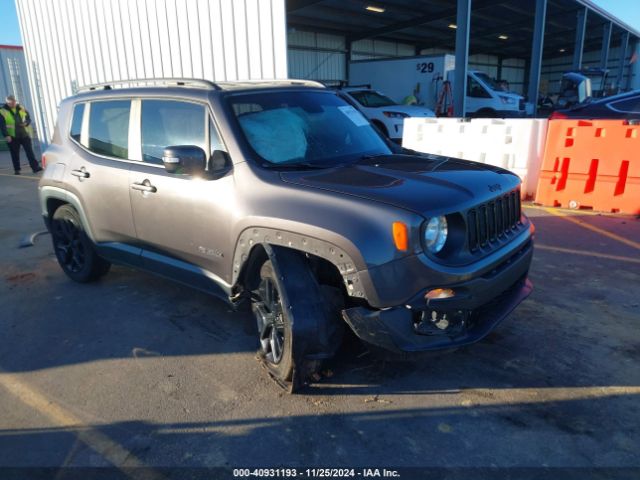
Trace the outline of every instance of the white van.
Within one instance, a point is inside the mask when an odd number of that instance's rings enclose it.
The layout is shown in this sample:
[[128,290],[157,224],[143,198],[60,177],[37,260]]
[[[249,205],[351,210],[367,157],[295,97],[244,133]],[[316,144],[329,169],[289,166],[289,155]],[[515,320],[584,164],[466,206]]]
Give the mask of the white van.
[[[417,104],[436,111],[445,80],[450,81],[453,93],[455,57],[449,54],[440,55],[374,60],[352,61],[349,66],[349,79],[351,84],[370,84],[372,88],[383,92],[397,102],[402,103],[409,97],[415,97]],[[525,116],[525,102],[521,95],[506,91],[484,72],[470,70],[467,77],[466,116],[481,117],[497,117],[501,118],[520,117]],[[446,112],[446,105],[442,110]]]

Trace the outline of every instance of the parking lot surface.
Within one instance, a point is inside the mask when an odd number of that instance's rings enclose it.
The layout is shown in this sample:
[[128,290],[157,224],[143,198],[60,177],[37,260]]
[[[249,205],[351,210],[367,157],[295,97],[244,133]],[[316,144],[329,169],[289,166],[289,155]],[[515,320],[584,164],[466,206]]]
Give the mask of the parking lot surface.
[[356,341],[348,340],[337,358],[327,365],[324,378],[300,395],[289,396],[270,380],[256,359],[257,343],[253,318],[247,313],[233,313],[223,302],[163,279],[116,265],[98,284],[73,284],[57,266],[48,234],[38,237],[33,247],[17,248],[25,235],[44,230],[37,199],[37,178],[31,175],[13,176],[5,154],[0,165],[0,313],[0,467],[104,467],[244,467],[309,466],[410,467],[571,468],[583,478],[634,478],[640,466],[640,225],[638,218],[563,211],[532,206],[526,209],[536,225],[536,250],[531,275],[536,290],[492,335],[478,344],[452,352],[399,360],[373,354]]

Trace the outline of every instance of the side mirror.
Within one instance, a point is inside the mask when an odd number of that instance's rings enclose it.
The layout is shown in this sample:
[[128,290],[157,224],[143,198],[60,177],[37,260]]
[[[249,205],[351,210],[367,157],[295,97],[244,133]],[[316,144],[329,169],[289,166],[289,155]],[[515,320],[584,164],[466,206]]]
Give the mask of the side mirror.
[[204,174],[206,167],[206,155],[203,149],[199,147],[191,145],[181,145],[179,146],[171,146],[164,149],[162,160],[166,171],[173,174],[197,175]]

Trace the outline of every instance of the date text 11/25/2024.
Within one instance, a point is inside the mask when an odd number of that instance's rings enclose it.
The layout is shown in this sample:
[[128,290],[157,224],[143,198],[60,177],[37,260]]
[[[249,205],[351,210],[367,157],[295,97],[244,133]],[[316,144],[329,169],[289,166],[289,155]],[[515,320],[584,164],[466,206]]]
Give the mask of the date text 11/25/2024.
[[308,468],[304,469],[290,468],[271,468],[259,469],[233,469],[233,478],[241,478],[245,477],[252,478],[294,478],[298,477],[303,478],[355,478],[359,477],[366,478],[401,478],[398,471],[389,469],[369,468],[356,469],[350,468],[343,469],[337,468]]

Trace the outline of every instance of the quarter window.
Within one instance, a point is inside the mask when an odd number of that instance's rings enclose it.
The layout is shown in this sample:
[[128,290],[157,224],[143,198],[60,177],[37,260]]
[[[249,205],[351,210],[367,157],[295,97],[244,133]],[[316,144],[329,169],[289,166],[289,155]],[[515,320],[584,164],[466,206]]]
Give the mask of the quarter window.
[[143,161],[162,165],[162,158],[164,149],[169,146],[188,145],[198,146],[207,152],[205,129],[207,119],[204,106],[197,104],[177,101],[155,100],[142,100],[141,127],[141,137]]
[[127,100],[119,100],[115,101],[91,102],[89,125],[89,150],[98,154],[124,159],[128,158],[128,143],[129,121],[131,101]]
[[74,106],[73,113],[70,130],[70,137],[80,143],[83,119],[85,108],[85,103],[79,103]]

